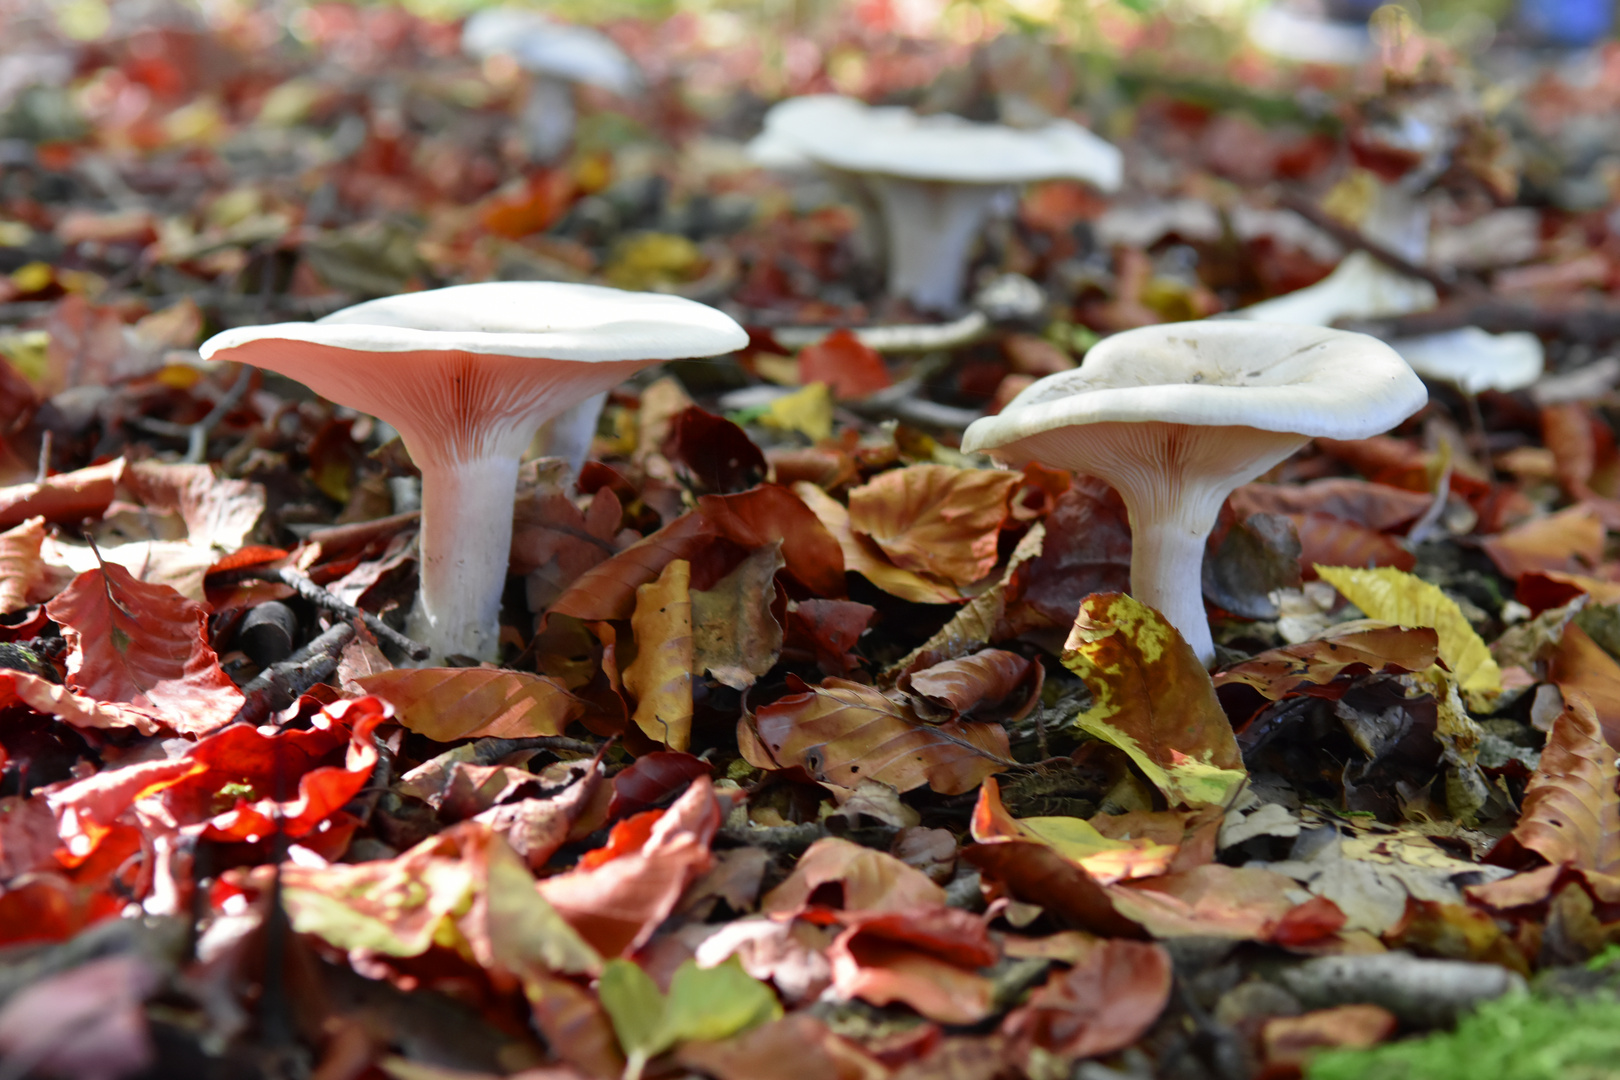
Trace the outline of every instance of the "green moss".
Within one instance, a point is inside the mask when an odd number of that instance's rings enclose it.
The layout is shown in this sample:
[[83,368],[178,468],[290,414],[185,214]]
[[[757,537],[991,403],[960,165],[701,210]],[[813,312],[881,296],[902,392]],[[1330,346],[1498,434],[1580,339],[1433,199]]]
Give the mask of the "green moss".
[[1306,1070],[1308,1080],[1489,1080],[1620,1080],[1620,1000],[1606,995],[1578,1000],[1513,995],[1488,1004],[1461,1022],[1456,1030],[1364,1050],[1333,1050],[1317,1057]]

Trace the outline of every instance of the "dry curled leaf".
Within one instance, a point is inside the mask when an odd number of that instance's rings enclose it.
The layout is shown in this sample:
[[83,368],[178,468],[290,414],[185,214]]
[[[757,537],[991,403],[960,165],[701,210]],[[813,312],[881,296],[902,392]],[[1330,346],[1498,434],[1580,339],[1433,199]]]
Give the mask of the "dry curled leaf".
[[1007,1015],[1001,1029],[1026,1056],[1034,1046],[1069,1061],[1113,1053],[1135,1043],[1159,1017],[1169,1000],[1172,974],[1170,956],[1160,945],[1116,939],[1095,941],[1068,971],[1054,972],[1043,986],[1032,993],[1027,1004]]
[[1044,680],[1044,669],[1040,663],[1004,650],[985,649],[971,655],[941,662],[903,677],[899,686],[911,696],[917,714],[932,721],[961,719],[965,717],[1009,723],[1023,718],[1038,701]]
[[992,572],[997,562],[997,539],[1008,514],[1008,499],[1020,483],[1019,473],[957,468],[943,465],[923,464],[881,473],[869,483],[851,490],[849,498],[850,525],[855,533],[871,538],[898,567],[944,579],[959,588],[973,584]]

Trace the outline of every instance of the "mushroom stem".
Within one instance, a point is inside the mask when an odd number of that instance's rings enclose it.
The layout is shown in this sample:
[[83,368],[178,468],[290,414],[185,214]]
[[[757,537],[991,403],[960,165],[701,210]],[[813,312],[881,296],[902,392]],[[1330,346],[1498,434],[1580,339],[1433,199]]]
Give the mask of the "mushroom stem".
[[422,513],[419,537],[420,591],[407,626],[410,636],[430,646],[435,662],[451,655],[464,655],[483,660],[496,658],[500,609],[511,545],[518,462],[513,456],[489,456],[459,461],[423,461]]
[[1181,513],[1164,516],[1145,517],[1127,502],[1132,534],[1131,565],[1131,596],[1159,611],[1178,630],[1207,669],[1215,663],[1214,645],[1202,596],[1202,567],[1207,539],[1214,524],[1215,514],[1198,513],[1196,521]]
[[923,310],[950,312],[960,307],[964,281],[973,244],[999,195],[1008,185],[929,182],[877,176],[872,181],[883,214],[888,240],[888,289],[892,296],[904,297]]

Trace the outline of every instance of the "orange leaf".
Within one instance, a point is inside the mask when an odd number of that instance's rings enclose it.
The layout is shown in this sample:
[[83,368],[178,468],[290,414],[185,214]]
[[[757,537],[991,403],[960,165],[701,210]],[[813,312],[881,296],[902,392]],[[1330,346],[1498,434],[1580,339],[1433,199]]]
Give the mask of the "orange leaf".
[[994,1011],[993,984],[976,969],[990,966],[1000,958],[981,919],[968,912],[939,905],[932,908],[888,913],[861,919],[840,934],[828,951],[835,991],[844,999],[858,998],[879,1006],[901,1001],[932,1021],[948,1024],[972,1024],[983,1020]]
[[974,789],[984,778],[1010,765],[1007,733],[997,724],[956,721],[935,725],[922,722],[907,704],[870,687],[839,678],[831,679],[760,708],[754,721],[761,740],[784,769],[798,765],[823,782],[853,789],[864,779],[879,781],[904,792],[926,784],[943,795],[960,794]]
[[1252,687],[1270,701],[1294,694],[1305,684],[1326,684],[1346,673],[1401,674],[1424,670],[1438,660],[1438,634],[1431,628],[1383,626],[1269,650],[1213,676],[1216,689],[1239,684]]
[[1366,567],[1391,567],[1410,571],[1416,564],[1416,558],[1392,537],[1341,519],[1318,513],[1289,515],[1301,543],[1300,562],[1303,576],[1308,580],[1315,580],[1315,565],[1336,565]]
[[1527,573],[1553,571],[1578,573],[1602,563],[1605,543],[1605,527],[1599,514],[1589,505],[1576,505],[1554,514],[1527,522],[1514,528],[1484,539],[1481,545],[1503,575],[1516,580]]
[[684,559],[670,561],[655,582],[639,587],[631,625],[638,650],[635,659],[623,671],[624,686],[637,700],[633,721],[650,739],[673,750],[685,751],[689,744],[693,709],[692,680],[694,653],[690,583],[690,564]]
[[1547,659],[1547,679],[1564,691],[1566,703],[1572,694],[1578,694],[1591,705],[1610,748],[1620,747],[1620,664],[1597,644],[1580,626],[1572,622],[1567,625],[1557,647]]
[[12,614],[49,599],[55,594],[56,577],[41,557],[40,552],[45,535],[44,518],[33,518],[0,534],[0,614]]
[[839,544],[846,569],[860,574],[883,591],[911,602],[939,604],[958,602],[962,595],[950,584],[896,566],[887,560],[873,541],[852,531],[848,509],[827,493],[809,482],[802,481],[794,486],[794,491],[813,512]]
[[221,668],[215,652],[207,643],[207,610],[168,586],[138,581],[120,566],[111,564],[80,574],[45,610],[61,626],[69,648],[66,684],[69,689],[104,702],[125,703],[150,712],[179,733],[202,735],[231,721],[245,699]]
[[819,382],[828,384],[835,397],[840,400],[862,398],[891,385],[891,380],[881,354],[862,343],[849,329],[836,329],[822,341],[804,348],[798,356],[799,383],[803,385]]
[[1013,722],[1027,714],[1039,698],[1044,680],[1044,669],[1041,664],[1005,650],[984,649],[972,655],[939,663],[901,677],[900,687],[912,696],[916,711],[930,720],[957,719],[972,715],[979,719]]
[[921,872],[889,854],[860,846],[845,839],[828,837],[817,841],[801,856],[788,878],[762,898],[761,911],[775,915],[803,913],[812,903],[812,897],[830,905],[824,886],[837,885],[838,907],[850,912],[897,912],[944,905],[946,892]]
[[940,577],[961,588],[988,576],[998,561],[997,541],[1008,512],[1008,499],[1020,482],[1020,474],[999,470],[961,469],[943,465],[923,464],[885,472],[849,493],[849,512],[852,531],[869,536],[899,567]]
[[845,559],[838,540],[804,501],[790,490],[777,484],[764,484],[734,495],[707,495],[699,499],[699,511],[721,534],[743,548],[754,549],[780,541],[786,570],[816,596],[836,599],[845,595]]
[[394,706],[399,724],[440,743],[476,737],[519,738],[561,734],[568,724],[582,714],[585,706],[553,678],[490,668],[417,668],[384,671],[355,680],[365,693],[373,694]]
[[703,514],[688,513],[605,561],[585,571],[548,609],[548,614],[569,615],[586,622],[603,622],[629,619],[635,609],[637,587],[653,582],[672,560],[693,558],[720,534]]
[[123,457],[111,462],[53,476],[41,483],[29,483],[0,488],[0,527],[10,528],[32,517],[41,516],[52,522],[75,525],[84,518],[99,518],[111,501],[126,467]]

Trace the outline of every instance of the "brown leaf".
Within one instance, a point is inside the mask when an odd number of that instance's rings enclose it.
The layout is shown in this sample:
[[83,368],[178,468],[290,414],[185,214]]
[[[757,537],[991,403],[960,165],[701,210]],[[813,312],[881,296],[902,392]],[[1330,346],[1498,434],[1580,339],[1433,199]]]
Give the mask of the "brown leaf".
[[643,945],[673,909],[686,887],[708,869],[712,861],[709,845],[721,822],[721,810],[708,777],[699,777],[669,809],[636,816],[614,827],[614,833],[642,837],[639,842],[610,840],[603,860],[593,860],[591,852],[575,870],[546,879],[538,887],[542,895],[604,957],[620,956]]
[[1068,972],[1054,972],[1043,986],[1032,993],[1026,1005],[1009,1013],[1000,1028],[1026,1056],[1034,1046],[1069,1061],[1115,1053],[1135,1043],[1159,1017],[1169,1000],[1172,972],[1170,956],[1160,945],[1116,939],[1095,941]]
[[554,679],[513,671],[484,668],[417,668],[384,671],[355,680],[365,692],[382,698],[395,708],[399,724],[438,743],[485,736],[512,738],[559,734],[583,712],[583,705]]
[[9,615],[50,599],[65,582],[41,559],[40,548],[45,537],[44,518],[33,518],[0,534],[0,613]]
[[777,484],[765,484],[735,495],[707,495],[699,498],[699,510],[721,535],[749,551],[779,541],[786,571],[815,596],[835,598],[845,595],[845,559],[837,539],[797,494]]
[[[817,841],[800,857],[789,877],[762,898],[760,911],[772,915],[799,914],[814,903],[853,912],[897,912],[941,906],[945,901],[945,891],[927,876],[890,855],[838,838],[825,838]],[[830,897],[828,886],[838,886]]]
[[705,490],[717,492],[741,492],[764,481],[768,470],[764,454],[739,426],[693,405],[676,416],[665,453]]
[[47,606],[47,614],[62,627],[69,649],[66,684],[68,689],[103,702],[124,703],[146,711],[182,734],[202,735],[231,721],[245,699],[221,668],[217,656],[207,641],[207,610],[167,586],[141,583],[120,566],[110,564],[81,574]]
[[1289,515],[1301,544],[1300,564],[1306,580],[1315,580],[1314,565],[1391,567],[1410,571],[1416,564],[1416,558],[1392,537],[1331,516],[1315,513]]
[[1547,661],[1547,679],[1563,690],[1567,701],[1570,695],[1578,694],[1588,702],[1593,710],[1610,747],[1620,747],[1620,665],[1606,652],[1578,625],[1572,622],[1565,627],[1562,637]]
[[824,675],[845,676],[856,668],[860,662],[852,652],[877,611],[869,605],[843,600],[810,599],[789,605],[782,649],[793,659],[813,659]]
[[1589,506],[1578,504],[1557,513],[1530,521],[1483,540],[1481,545],[1503,575],[1516,580],[1527,573],[1548,571],[1582,573],[1600,564],[1603,558],[1605,542],[1605,527],[1599,514]]
[[1063,654],[1063,664],[1085,681],[1093,695],[1093,705],[1075,720],[1081,729],[1125,751],[1172,803],[1224,805],[1233,787],[1244,779],[1243,764],[1230,724],[1216,697],[1212,680],[1190,647],[1160,613],[1124,594],[1096,594],[1083,600]]
[[993,1012],[993,984],[977,970],[994,964],[1000,956],[980,918],[966,911],[942,906],[863,917],[840,934],[828,951],[835,991],[845,999],[857,998],[879,1006],[902,1002],[930,1020],[946,1024],[972,1024],[983,1020]]
[[1431,499],[1430,495],[1368,481],[1348,478],[1332,478],[1301,484],[1252,483],[1240,486],[1230,495],[1231,503],[1240,518],[1259,513],[1286,515],[1321,514],[1377,532],[1393,530],[1414,521],[1428,509]]
[[758,710],[754,722],[760,738],[783,768],[799,766],[821,781],[852,789],[863,779],[877,780],[903,792],[926,784],[941,794],[959,794],[974,789],[984,777],[1008,767],[1009,744],[1005,730],[996,724],[955,721],[937,725],[924,723],[907,704],[870,687],[838,678],[828,678],[823,684],[794,693]]
[[1039,905],[1062,924],[1109,936],[1143,937],[1142,927],[1116,910],[1108,891],[1080,865],[1066,858],[1044,843],[1031,840],[1010,839],[971,845],[963,849],[960,859],[978,868],[986,879],[995,882],[1009,894],[1028,903]]
[[1303,1069],[1314,1055],[1322,1049],[1340,1047],[1363,1048],[1373,1046],[1394,1036],[1399,1026],[1398,1018],[1386,1009],[1374,1004],[1350,1004],[1289,1017],[1274,1017],[1266,1021],[1261,1035],[1268,1075],[1288,1069]]
[[150,509],[177,514],[186,526],[188,542],[204,547],[215,547],[233,551],[243,546],[265,509],[266,494],[262,485],[241,480],[216,476],[211,466],[164,463],[145,461],[131,464],[122,476],[122,483],[142,504]]
[[779,542],[758,548],[710,590],[691,591],[691,614],[695,673],[707,672],[720,682],[737,690],[746,690],[775,664],[783,645],[783,630],[770,610],[775,597],[774,576],[784,565]]
[[942,627],[920,646],[891,666],[884,675],[902,674],[960,657],[1008,632],[1003,620],[1022,567],[1041,552],[1046,536],[1046,523],[1036,521],[1016,546],[999,580],[993,586],[971,599]]
[[530,610],[545,610],[587,571],[613,557],[622,545],[617,541],[622,512],[618,498],[610,488],[602,488],[593,496],[588,512],[582,513],[570,498],[558,491],[534,490],[521,492],[515,506],[514,529],[510,560],[510,573],[529,578]]
[[1297,587],[1301,582],[1301,544],[1291,521],[1286,517],[1268,514],[1254,514],[1231,522],[1224,530],[1217,529],[1218,542],[1213,535],[1202,565],[1201,588],[1204,596],[1217,607],[1244,618],[1269,619],[1278,617],[1278,608],[1269,595],[1277,590]]
[[1424,670],[1438,661],[1438,634],[1430,627],[1375,626],[1266,651],[1215,675],[1213,681],[1217,691],[1232,685],[1250,686],[1268,700],[1274,701],[1298,692],[1302,686],[1326,684],[1345,674],[1401,674]]
[[[1090,821],[1069,817],[1035,817],[1024,820],[1015,819],[1001,801],[998,782],[992,777],[984,781],[970,821],[970,835],[978,844],[1031,841],[1049,847],[1104,886],[1122,879],[1157,876],[1168,870],[1186,831],[1178,814],[1172,836],[1153,835],[1168,830],[1144,828],[1134,821],[1126,828],[1118,828],[1118,819],[1102,814]],[[1145,814],[1123,815],[1140,818]],[[1108,827],[1107,835],[1099,826]]]
[[[1554,721],[1538,766],[1526,787],[1518,825],[1487,856],[1490,862],[1523,871],[1533,871],[1542,865],[1581,872],[1599,899],[1609,903],[1620,900],[1620,796],[1616,793],[1617,771],[1613,754],[1589,702],[1576,691],[1565,691],[1566,707]],[[1470,888],[1469,896],[1493,906],[1516,906],[1524,901],[1527,874]],[[1534,879],[1547,882],[1547,890],[1533,899],[1543,899],[1555,879],[1543,874]]]
[[549,613],[575,617],[587,623],[629,619],[636,608],[636,588],[654,582],[670,562],[676,559],[690,560],[720,535],[704,515],[689,512],[604,562],[585,571],[550,607]]
[[1038,701],[1044,680],[1044,667],[1039,663],[1004,650],[984,649],[972,655],[936,664],[903,677],[898,685],[911,696],[917,712],[930,721],[955,720],[971,716],[977,719],[1009,723],[1022,719]]
[[1020,482],[1019,474],[998,470],[960,469],[945,465],[923,464],[884,472],[866,484],[851,490],[849,498],[850,525],[854,533],[870,537],[898,567],[943,578],[959,588],[968,586],[988,575],[996,567],[998,534],[1008,515],[1008,499]]
[[834,1034],[823,1022],[804,1012],[795,1012],[779,1019],[720,1042],[687,1042],[676,1049],[675,1058],[683,1066],[722,1080],[888,1080],[889,1070],[852,1043]]
[[1231,867],[1216,863],[1169,875],[1108,886],[1109,897],[1118,911],[1159,938],[1210,937],[1267,941],[1285,929],[1290,936],[1299,929],[1288,921],[1291,912],[1319,905],[1337,917],[1324,923],[1314,937],[1328,936],[1342,926],[1345,917],[1319,896],[1297,906],[1288,896],[1298,890],[1292,879],[1265,869],[1253,867]]
[[638,651],[634,660],[623,672],[624,686],[637,700],[633,721],[652,740],[674,750],[685,751],[689,743],[692,717],[692,677],[694,661],[690,565],[685,559],[671,561],[654,582],[639,587],[632,625]]
[[963,597],[950,583],[894,566],[870,538],[857,535],[852,531],[848,509],[821,489],[807,482],[799,482],[793,490],[813,512],[839,545],[846,569],[860,574],[883,591],[911,602],[939,604],[957,602]]
[[42,483],[24,483],[0,489],[0,528],[10,528],[32,517],[40,516],[53,523],[76,524],[86,518],[99,518],[113,499],[126,466],[123,457],[110,462],[50,477]]
[[1009,609],[1008,618],[1012,624],[1068,628],[1084,596],[1097,592],[1124,592],[1130,584],[1131,535],[1124,504],[1112,488],[1096,478],[1081,476],[1060,496],[1045,523],[1046,535],[1039,555],[1028,563],[1019,600]]

